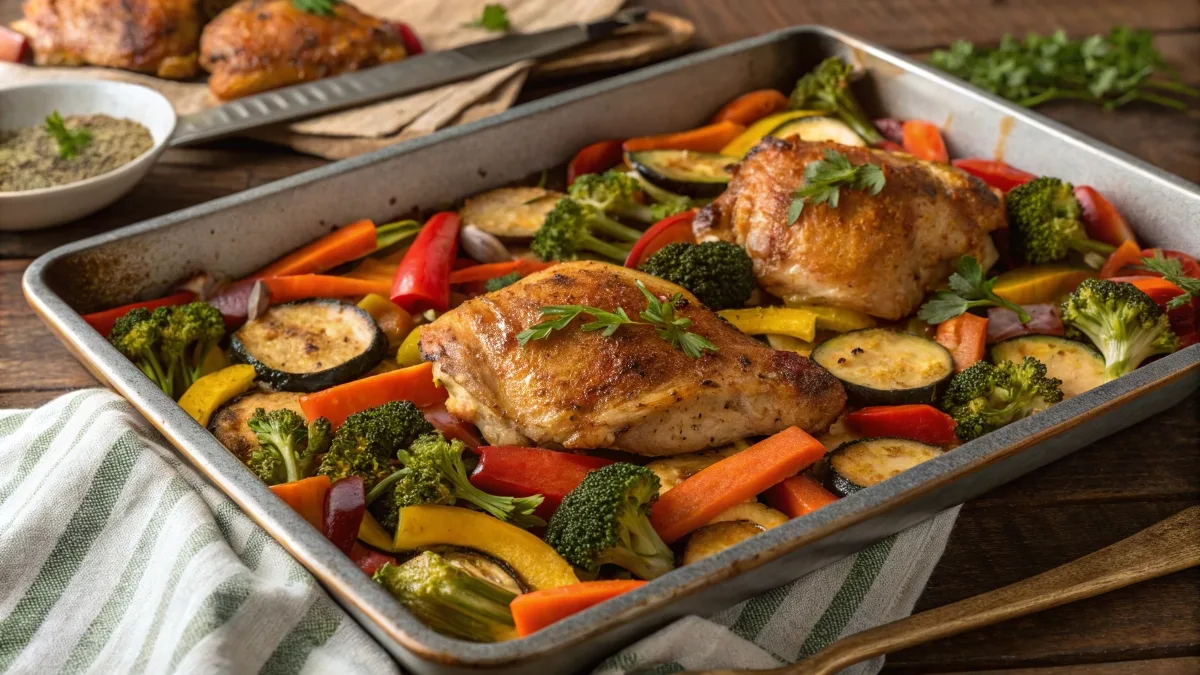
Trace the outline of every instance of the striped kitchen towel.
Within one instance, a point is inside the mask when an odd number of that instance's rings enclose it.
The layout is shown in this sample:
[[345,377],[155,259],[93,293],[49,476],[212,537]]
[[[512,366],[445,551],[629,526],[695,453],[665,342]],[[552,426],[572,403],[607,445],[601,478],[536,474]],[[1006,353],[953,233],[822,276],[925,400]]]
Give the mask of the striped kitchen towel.
[[[34,411],[0,411],[0,672],[399,673],[399,669],[378,644],[353,622],[288,554],[220,492],[185,464],[127,402],[105,390],[86,390],[66,395]],[[596,673],[670,672],[703,667],[770,667],[814,652],[839,637],[908,614],[943,549],[956,514],[955,509],[804,578],[706,619],[689,616],[604,661]],[[865,673],[879,670],[879,660],[848,672]]]

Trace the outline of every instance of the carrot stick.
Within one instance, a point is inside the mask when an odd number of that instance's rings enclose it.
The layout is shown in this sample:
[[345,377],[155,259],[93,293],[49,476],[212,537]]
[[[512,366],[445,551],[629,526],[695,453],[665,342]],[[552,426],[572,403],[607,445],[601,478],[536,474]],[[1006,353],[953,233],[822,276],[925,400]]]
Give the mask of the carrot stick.
[[503,262],[483,264],[457,269],[451,272],[449,279],[451,284],[457,284],[488,280],[494,278],[500,277],[513,272],[519,272],[523,275],[546,269],[556,263],[527,260],[523,259]]
[[726,121],[682,132],[628,139],[623,145],[624,152],[631,152],[647,150],[668,149],[687,150],[716,153],[745,130],[742,125]]
[[1120,275],[1122,269],[1128,266],[1136,266],[1141,264],[1142,258],[1141,250],[1134,240],[1125,240],[1118,247],[1106,260],[1099,271],[1099,277],[1104,280]]
[[670,544],[709,522],[725,509],[751,498],[824,457],[825,449],[821,443],[797,427],[790,427],[740,452],[715,463],[686,479],[664,494],[652,507],[651,523],[665,542]]
[[805,475],[797,475],[786,479],[766,492],[766,499],[772,506],[786,514],[791,518],[799,517],[836,501],[838,497],[825,489],[820,483]]
[[510,606],[518,636],[523,637],[583,610],[644,585],[646,581],[634,580],[605,580],[584,582],[522,594],[513,600]]
[[280,276],[261,279],[270,291],[271,304],[279,304],[307,298],[322,298],[359,297],[374,293],[387,297],[390,292],[391,285],[390,281],[370,280],[336,276],[313,274],[302,274],[293,276]]
[[316,528],[320,531],[324,532],[324,505],[327,494],[332,486],[329,476],[319,475],[296,481],[270,486],[270,490],[284,501]]
[[352,414],[393,401],[408,400],[418,407],[427,407],[441,403],[448,398],[446,389],[436,384],[432,375],[433,363],[426,362],[421,364],[353,381],[311,394],[301,396],[299,402],[307,420],[326,417],[334,428],[340,425]]
[[788,103],[788,97],[777,90],[771,89],[763,89],[746,93],[734,99],[721,108],[712,118],[711,123],[730,122],[747,126],[769,115],[786,110]]
[[1154,300],[1156,304],[1163,306],[1173,298],[1185,292],[1179,286],[1161,277],[1147,276],[1121,276],[1111,278],[1110,281],[1130,283]]
[[376,228],[371,220],[361,220],[340,228],[325,236],[300,248],[268,265],[255,274],[253,278],[275,277],[319,273],[376,251]]
[[108,337],[116,321],[135,308],[143,308],[151,310],[161,307],[167,307],[181,305],[190,302],[196,298],[196,294],[189,291],[185,291],[154,300],[133,303],[106,310],[88,314],[81,316],[85,321],[104,337]]
[[956,372],[960,372],[984,358],[987,341],[987,331],[988,319],[965,313],[938,325],[935,340],[949,351],[953,358]]

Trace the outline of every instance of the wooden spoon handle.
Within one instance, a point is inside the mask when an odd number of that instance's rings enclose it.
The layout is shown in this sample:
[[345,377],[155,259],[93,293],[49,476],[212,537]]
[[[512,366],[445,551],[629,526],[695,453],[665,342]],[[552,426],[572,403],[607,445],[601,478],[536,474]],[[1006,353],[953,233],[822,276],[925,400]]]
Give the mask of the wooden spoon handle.
[[995,590],[870,629],[841,639],[815,655],[796,664],[772,670],[713,671],[708,675],[822,675],[835,673],[853,664],[884,654],[1083,599],[1200,564],[1200,506],[1189,508],[1130,537],[1089,555],[1025,580]]

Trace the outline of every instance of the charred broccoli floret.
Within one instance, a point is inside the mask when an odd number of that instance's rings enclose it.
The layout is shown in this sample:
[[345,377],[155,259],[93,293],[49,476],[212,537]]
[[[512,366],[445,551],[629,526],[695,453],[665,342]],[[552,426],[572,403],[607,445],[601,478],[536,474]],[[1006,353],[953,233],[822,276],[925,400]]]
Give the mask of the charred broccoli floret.
[[730,242],[713,241],[696,244],[680,242],[670,244],[657,251],[641,265],[640,270],[679,285],[690,291],[704,304],[714,310],[719,310],[742,307],[750,297],[756,287],[752,260],[742,248]]
[[157,386],[169,396],[175,397],[175,387],[168,375],[168,368],[160,356],[162,341],[162,328],[167,322],[167,308],[161,308],[152,312],[144,308],[135,308],[116,320],[108,338],[110,343],[123,355],[130,360]]
[[1053,177],[1039,177],[1009,191],[1005,198],[1011,245],[1015,254],[1029,263],[1043,263],[1061,260],[1072,251],[1107,255],[1115,250],[1113,246],[1088,238],[1082,219],[1082,208],[1070,183]]
[[[568,196],[560,199],[545,220],[532,241],[531,250],[544,260],[573,260],[585,253],[594,253],[616,262],[624,261],[632,244],[643,234],[608,217],[598,208],[585,204]],[[604,235],[625,243],[614,243],[600,238],[595,235]]]
[[671,570],[675,557],[648,521],[651,505],[657,498],[661,482],[651,469],[627,463],[616,463],[588,473],[582,482],[564,498],[559,508],[551,518],[544,540],[569,562],[589,574],[595,574],[602,564],[615,564],[644,579],[653,579]]
[[602,174],[585,174],[578,177],[568,190],[568,195],[581,203],[596,208],[609,215],[634,219],[646,223],[652,223],[657,219],[651,206],[641,203],[638,196],[642,193],[642,185],[637,179],[618,171],[609,171]]
[[1098,279],[1087,279],[1061,304],[1062,319],[1068,336],[1074,339],[1088,338],[1099,350],[1105,359],[1105,381],[1110,381],[1133,371],[1149,356],[1174,352],[1178,344],[1177,337],[1171,329],[1167,315],[1150,297],[1132,284]]
[[940,404],[942,409],[955,419],[957,436],[964,441],[968,441],[1035,413],[1049,405],[1062,401],[1061,380],[1048,377],[1045,364],[1028,355],[1021,363],[1006,361],[996,365],[983,361],[978,362],[954,376]]
[[394,401],[349,416],[335,434],[318,470],[319,474],[328,476],[334,481],[353,475],[363,476],[365,489],[369,491],[377,483],[392,472],[391,462],[398,451],[406,448],[421,436],[436,431],[416,406],[408,401]]
[[515,271],[508,274],[490,279],[485,282],[485,288],[486,292],[493,292],[514,284],[522,278],[521,272]]
[[815,110],[836,116],[845,123],[868,144],[874,144],[884,139],[862,110],[850,89],[849,84],[853,68],[839,57],[828,57],[813,70],[798,80],[790,96],[789,107],[796,110]]
[[517,498],[493,495],[480,490],[470,483],[467,470],[462,458],[465,446],[461,440],[448,441],[438,432],[419,437],[408,450],[401,450],[396,454],[403,467],[382,480],[368,492],[367,501],[384,526],[393,530],[398,522],[398,512],[402,507],[424,504],[454,505],[459,500],[470,503],[496,518],[525,528],[546,525],[545,521],[532,514],[544,499],[541,495]]
[[225,336],[225,321],[219,310],[205,302],[194,302],[170,309],[166,323],[162,330],[162,350],[169,377],[180,396],[200,377],[200,368],[206,354]]
[[256,435],[259,445],[251,454],[247,465],[266,483],[272,485],[295,481],[311,475],[316,455],[325,451],[329,441],[329,421],[322,417],[308,425],[302,416],[290,409],[279,409],[268,412],[259,407],[248,421],[248,426]]
[[509,605],[516,596],[508,590],[488,581],[476,577],[458,568],[434,552],[426,551],[400,565],[386,563],[377,570],[373,578],[421,621],[443,634],[478,642],[495,642],[516,638],[517,634]]

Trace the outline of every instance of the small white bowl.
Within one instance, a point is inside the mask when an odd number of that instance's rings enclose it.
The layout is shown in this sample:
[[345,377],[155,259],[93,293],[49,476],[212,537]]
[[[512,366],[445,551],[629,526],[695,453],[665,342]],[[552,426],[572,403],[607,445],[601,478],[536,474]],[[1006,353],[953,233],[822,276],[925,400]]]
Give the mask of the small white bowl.
[[165,147],[175,128],[176,114],[170,102],[158,92],[140,85],[109,81],[80,81],[47,82],[0,89],[0,130],[8,131],[44,123],[45,117],[56,110],[62,115],[104,114],[112,117],[129,119],[146,127],[153,137],[154,145],[134,160],[110,172],[84,180],[54,187],[14,192],[0,192],[0,230],[33,230],[59,225],[88,215],[112,203],[132,189],[148,171]]

